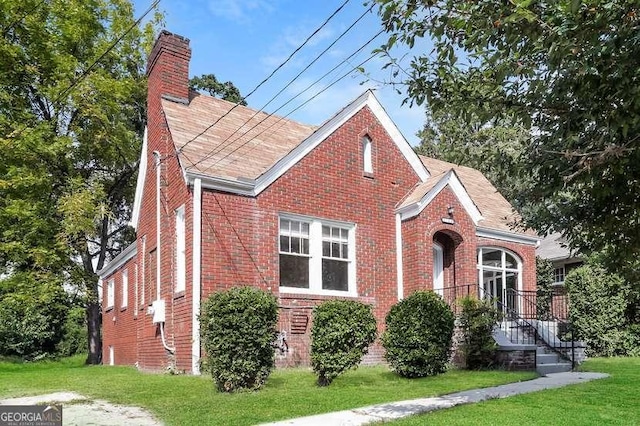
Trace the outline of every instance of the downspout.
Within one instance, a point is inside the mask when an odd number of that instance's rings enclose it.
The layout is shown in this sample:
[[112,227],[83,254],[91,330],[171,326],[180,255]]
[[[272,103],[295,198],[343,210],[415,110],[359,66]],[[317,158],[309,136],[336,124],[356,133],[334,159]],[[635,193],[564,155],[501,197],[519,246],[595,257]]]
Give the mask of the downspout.
[[154,150],[153,154],[155,158],[156,176],[156,301],[161,299],[161,222],[161,214],[160,171],[161,166],[160,153]]
[[[161,165],[160,154],[157,150],[153,152],[155,158],[156,174],[156,300],[161,301],[161,223],[160,225],[161,217],[161,206],[160,177]],[[175,348],[170,347],[167,345],[164,331],[164,321],[159,323],[163,347],[172,354],[175,353]]]
[[201,178],[195,178],[193,186],[193,229],[192,236],[193,240],[192,279],[192,372],[195,376],[200,374],[200,323],[199,319],[201,304],[201,225],[202,211],[201,212],[202,201]]
[[395,217],[396,231],[396,257],[397,279],[397,296],[399,301],[403,299],[404,295],[403,276],[403,255],[402,238],[401,217],[400,213],[396,213]]

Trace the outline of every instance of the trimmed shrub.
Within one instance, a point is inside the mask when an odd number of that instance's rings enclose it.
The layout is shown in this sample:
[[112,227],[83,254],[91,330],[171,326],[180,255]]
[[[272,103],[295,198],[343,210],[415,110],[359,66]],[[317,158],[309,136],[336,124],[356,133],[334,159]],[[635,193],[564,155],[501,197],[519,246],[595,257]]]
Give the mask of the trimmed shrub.
[[462,342],[461,349],[464,355],[465,365],[467,369],[478,369],[491,367],[495,362],[497,346],[493,337],[493,330],[496,324],[500,319],[500,314],[496,308],[488,301],[482,301],[472,297],[465,297],[458,301],[462,309],[459,318],[459,326],[462,332]]
[[357,367],[376,337],[377,327],[371,306],[353,300],[335,300],[325,302],[316,307],[313,314],[311,353],[311,362],[313,370],[318,376],[317,384],[321,386],[327,386],[338,376],[348,369]]
[[454,316],[449,306],[443,301],[441,297],[430,291],[418,291],[393,306],[386,317],[386,330],[383,335],[382,342],[386,351],[385,357],[395,372],[404,377],[413,378],[439,374],[445,371],[451,346],[454,327]]
[[273,343],[275,339],[278,310],[276,298],[270,293],[251,287],[240,287],[213,294],[203,303],[200,319],[201,323],[201,333],[206,354],[205,366],[210,372],[217,389],[224,392],[259,389],[266,381],[274,365],[274,352]]

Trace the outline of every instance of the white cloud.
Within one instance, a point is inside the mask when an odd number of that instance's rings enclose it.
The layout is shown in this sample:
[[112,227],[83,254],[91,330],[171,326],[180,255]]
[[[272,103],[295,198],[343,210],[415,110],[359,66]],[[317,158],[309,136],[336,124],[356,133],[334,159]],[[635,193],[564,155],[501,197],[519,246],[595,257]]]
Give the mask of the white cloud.
[[[279,65],[297,48],[311,35],[313,26],[308,23],[302,23],[295,26],[286,27],[267,51],[267,54],[260,58],[260,62],[268,68],[273,69]],[[294,57],[290,64],[297,66],[311,61],[319,53],[325,49],[313,49],[320,45],[323,41],[334,38],[335,32],[329,24],[320,30]]]

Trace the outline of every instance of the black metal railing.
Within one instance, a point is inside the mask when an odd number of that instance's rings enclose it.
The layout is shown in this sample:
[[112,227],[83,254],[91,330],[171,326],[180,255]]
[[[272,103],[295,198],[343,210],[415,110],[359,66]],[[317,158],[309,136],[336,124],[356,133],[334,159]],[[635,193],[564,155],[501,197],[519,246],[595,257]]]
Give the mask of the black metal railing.
[[490,300],[500,313],[501,318],[499,325],[511,342],[521,344],[544,344],[563,358],[572,361],[572,368],[575,368],[576,352],[576,344],[568,317],[568,307],[566,294],[556,293],[545,300],[538,298],[536,291],[524,291],[512,289],[504,289],[500,295],[493,295],[485,291],[477,284],[465,284],[433,290],[442,297],[456,315],[460,314],[461,310],[459,299],[469,296],[480,299]]

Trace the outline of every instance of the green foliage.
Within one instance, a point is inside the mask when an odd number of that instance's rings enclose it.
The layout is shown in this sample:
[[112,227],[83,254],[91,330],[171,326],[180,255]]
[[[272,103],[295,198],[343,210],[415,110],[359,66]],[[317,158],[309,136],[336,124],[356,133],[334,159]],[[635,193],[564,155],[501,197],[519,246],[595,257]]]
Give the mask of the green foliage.
[[627,267],[620,259],[637,259],[640,254],[640,233],[635,232],[640,218],[639,200],[640,188],[640,87],[637,80],[640,67],[640,6],[636,0],[579,1],[573,0],[506,1],[486,0],[469,1],[449,0],[424,1],[378,0],[383,25],[389,38],[379,51],[388,57],[388,66],[393,67],[399,62],[392,57],[394,45],[416,46],[422,37],[429,39],[434,47],[408,56],[412,60],[403,70],[410,100],[419,104],[426,103],[433,113],[445,112],[466,123],[485,123],[506,118],[524,127],[530,136],[522,168],[530,176],[528,186],[517,196],[532,207],[526,215],[529,226],[544,233],[554,230],[565,231],[573,248],[585,253],[611,246],[617,253],[619,267]]
[[493,337],[493,330],[500,318],[500,314],[490,301],[484,300],[479,300],[473,297],[468,296],[459,300],[462,311],[459,317],[459,325],[463,334],[462,349],[464,356],[467,369],[478,369],[491,367],[495,362],[497,346]]
[[0,173],[0,273],[28,272],[38,277],[49,274],[47,279],[34,278],[36,282],[50,282],[64,275],[66,284],[77,289],[92,316],[89,332],[93,350],[88,361],[98,363],[101,351],[97,279],[95,272],[131,241],[132,234],[127,225],[134,193],[136,173],[146,115],[146,88],[145,63],[160,16],[151,19],[144,25],[134,25],[133,5],[127,0],[86,1],[80,0],[0,2]]
[[74,307],[69,309],[64,324],[62,337],[61,341],[57,344],[56,351],[57,355],[65,357],[86,353],[88,349],[86,310],[82,307]]
[[190,88],[193,90],[208,92],[211,96],[216,97],[245,106],[248,105],[239,90],[232,82],[228,81],[223,83],[218,81],[214,74],[204,74],[199,77],[194,77],[190,79]]
[[553,294],[552,286],[554,282],[554,267],[552,262],[547,259],[536,257],[536,309],[538,318],[544,320],[549,319]]
[[317,384],[321,386],[328,386],[334,379],[347,370],[357,367],[376,337],[377,327],[371,306],[356,301],[346,300],[335,300],[322,303],[314,309],[313,317],[311,351],[311,362],[313,370],[318,376]]
[[201,333],[206,354],[206,365],[218,390],[225,392],[259,389],[266,381],[273,367],[275,355],[273,345],[276,334],[276,327],[278,315],[277,299],[270,293],[251,287],[238,287],[225,291],[211,294],[203,304],[200,318],[201,324]]
[[601,265],[592,263],[584,265],[571,271],[565,278],[565,284],[569,298],[570,308],[570,318],[577,337],[587,343],[587,355],[592,356],[607,356],[624,355],[628,351],[624,349],[626,334],[626,322],[625,313],[628,303],[629,287],[620,276],[607,272]]
[[[477,114],[470,114],[470,122],[459,119],[445,111],[431,112],[427,110],[427,118],[424,128],[419,134],[422,143],[415,150],[420,154],[480,170],[508,201],[515,205],[519,202],[517,195],[522,191],[530,177],[528,173],[523,173],[523,161],[522,157],[530,137],[528,131],[521,125],[516,125],[507,120],[492,120],[488,122],[481,122]],[[468,111],[475,107],[469,104]],[[518,205],[519,210],[526,206]]]
[[0,282],[0,356],[14,356],[26,360],[31,360],[56,354],[56,345],[61,339],[64,333],[64,327],[67,310],[66,295],[59,282],[37,282],[31,275],[22,273],[14,275]]
[[386,351],[385,357],[393,370],[403,377],[413,378],[439,374],[445,371],[451,345],[454,326],[454,316],[450,308],[439,296],[432,292],[418,291],[394,305],[386,316],[386,329],[382,337],[382,343]]

